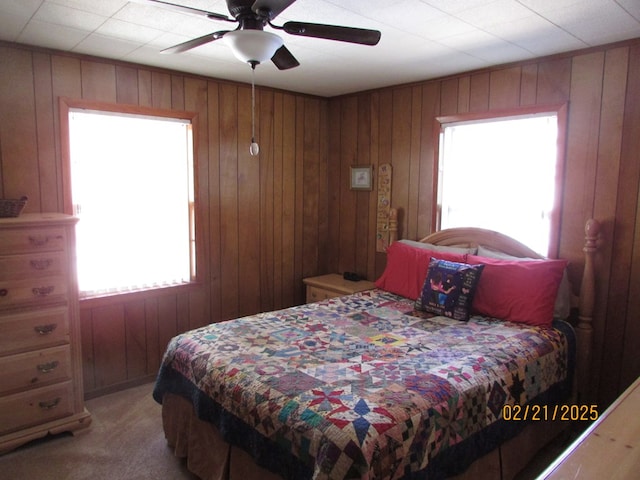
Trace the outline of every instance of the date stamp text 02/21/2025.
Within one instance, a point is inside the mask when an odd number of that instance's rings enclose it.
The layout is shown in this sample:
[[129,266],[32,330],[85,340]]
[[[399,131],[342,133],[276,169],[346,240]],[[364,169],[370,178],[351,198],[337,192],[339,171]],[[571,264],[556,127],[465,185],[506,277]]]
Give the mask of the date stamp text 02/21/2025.
[[502,418],[506,421],[545,421],[549,420],[570,421],[594,421],[598,419],[599,415],[597,405],[580,405],[574,404],[552,405],[511,405],[505,404],[502,408]]

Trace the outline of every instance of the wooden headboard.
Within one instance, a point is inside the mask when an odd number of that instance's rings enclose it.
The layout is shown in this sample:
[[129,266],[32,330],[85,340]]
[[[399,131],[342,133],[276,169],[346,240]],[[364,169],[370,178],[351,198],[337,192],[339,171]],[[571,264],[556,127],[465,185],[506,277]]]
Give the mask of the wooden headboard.
[[[584,266],[581,284],[578,296],[574,303],[578,310],[577,322],[573,325],[576,333],[577,351],[577,369],[576,373],[577,389],[577,400],[584,402],[590,399],[590,373],[593,339],[593,330],[592,323],[595,299],[596,281],[594,266],[594,258],[598,249],[598,239],[600,231],[600,225],[597,220],[591,219],[586,222],[585,229],[585,239],[583,247],[584,257]],[[441,230],[421,239],[420,242],[443,246],[470,247],[476,247],[480,245],[489,249],[505,253],[512,256],[539,259],[545,258],[517,240],[498,232],[480,228],[465,227]],[[390,243],[398,239],[397,211],[392,208],[389,221]]]

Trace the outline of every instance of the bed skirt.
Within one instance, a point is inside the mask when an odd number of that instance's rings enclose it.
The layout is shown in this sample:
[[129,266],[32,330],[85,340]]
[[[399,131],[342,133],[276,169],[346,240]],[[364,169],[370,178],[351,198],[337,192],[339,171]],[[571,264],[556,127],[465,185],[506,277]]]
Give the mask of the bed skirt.
[[[255,464],[249,455],[242,450],[225,442],[215,427],[197,417],[190,402],[177,394],[166,393],[163,397],[162,408],[163,427],[168,444],[178,458],[186,458],[188,470],[203,480],[281,480],[281,477]],[[536,422],[530,424],[517,436],[475,462],[462,474],[455,477],[456,480],[479,479],[512,479],[519,473],[540,449],[562,432],[567,425],[560,422]]]
[[280,477],[255,464],[248,454],[236,447],[229,445],[222,437],[214,426],[198,418],[194,413],[191,403],[183,397],[173,394],[165,394],[163,398],[162,411],[163,427],[168,444],[173,450],[175,455],[180,458],[186,458],[188,470],[203,480],[280,480]]

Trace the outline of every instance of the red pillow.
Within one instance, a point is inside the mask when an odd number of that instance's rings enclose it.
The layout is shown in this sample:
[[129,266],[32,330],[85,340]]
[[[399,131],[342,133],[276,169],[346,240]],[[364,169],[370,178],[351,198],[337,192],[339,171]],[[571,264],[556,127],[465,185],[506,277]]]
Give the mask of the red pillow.
[[555,303],[559,285],[568,262],[564,260],[548,260],[514,261],[468,255],[467,264],[485,264],[472,305],[474,312],[495,318],[537,326],[550,326],[553,319]]
[[415,300],[419,297],[426,277],[431,257],[455,262],[465,263],[466,254],[436,251],[418,247],[414,247],[400,242],[395,242],[387,248],[387,261],[385,269],[381,277],[374,283],[378,288]]

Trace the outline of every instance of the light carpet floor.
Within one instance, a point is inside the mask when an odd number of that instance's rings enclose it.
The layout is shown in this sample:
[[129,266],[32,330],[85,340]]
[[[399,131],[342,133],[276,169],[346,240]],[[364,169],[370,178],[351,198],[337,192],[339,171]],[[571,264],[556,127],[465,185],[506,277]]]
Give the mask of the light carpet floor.
[[187,471],[184,461],[175,457],[166,442],[162,429],[161,406],[154,401],[151,395],[153,384],[147,384],[90,400],[85,404],[92,416],[92,424],[85,432],[77,435],[63,434],[34,441],[0,457],[0,480],[6,480],[145,480],[149,479],[164,480],[193,480],[197,478]]

